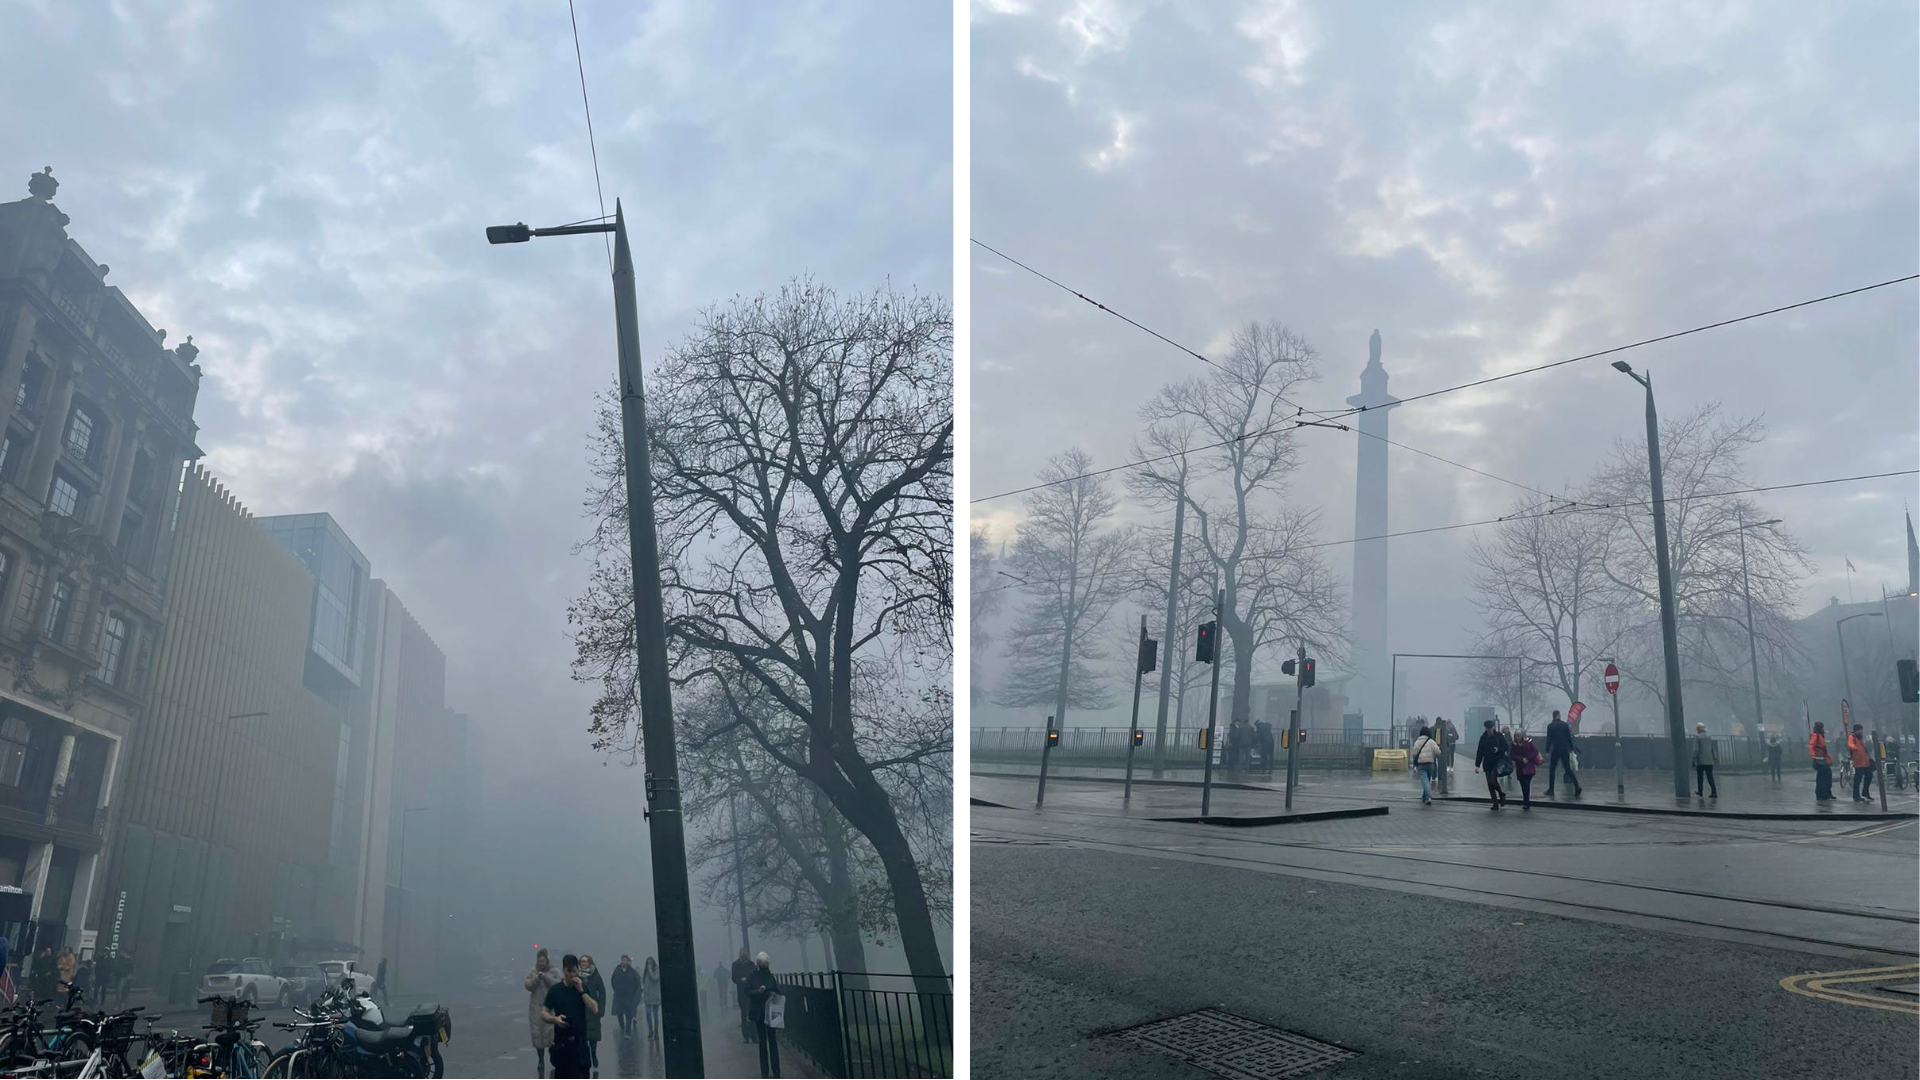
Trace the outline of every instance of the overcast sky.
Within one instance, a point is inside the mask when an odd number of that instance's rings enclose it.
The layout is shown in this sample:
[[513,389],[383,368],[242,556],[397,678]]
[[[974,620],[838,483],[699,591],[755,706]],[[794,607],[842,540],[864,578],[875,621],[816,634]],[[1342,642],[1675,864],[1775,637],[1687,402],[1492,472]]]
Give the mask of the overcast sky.
[[[971,215],[974,236],[1181,342],[1209,353],[1246,319],[1284,320],[1322,353],[1322,378],[1304,404],[1332,409],[1356,392],[1371,330],[1380,329],[1393,394],[1411,394],[1916,272],[1916,11],[1910,2],[1803,5],[1724,3],[1411,5],[984,1],[972,9]],[[1630,353],[1635,367],[1652,370],[1666,416],[1717,398],[1730,413],[1764,415],[1772,435],[1748,461],[1751,480],[1766,485],[1916,466],[1916,288],[1909,284]],[[972,492],[975,498],[1028,484],[1046,456],[1078,444],[1102,467],[1125,462],[1136,408],[1165,383],[1205,372],[1198,362],[977,248],[972,269]],[[1598,359],[1393,411],[1392,438],[1549,491],[1582,481],[1619,437],[1642,438],[1641,390]],[[1809,547],[1820,572],[1805,588],[1803,610],[1847,594],[1846,557],[1861,597],[1906,581],[1902,508],[1916,492],[1909,478],[1756,497]],[[1479,625],[1460,587],[1470,533],[1454,532],[1393,542],[1390,649],[1462,652]],[[1390,526],[1399,531],[1505,512],[1517,488],[1394,450]],[[1323,508],[1322,540],[1352,537],[1354,435],[1310,429],[1292,497]],[[974,522],[1010,539],[1021,510],[1014,498],[973,505]],[[1431,681],[1430,713],[1460,707]],[[1039,722],[990,710],[975,722]]]
[[[615,350],[606,247],[594,236],[491,249],[481,231],[489,223],[561,224],[600,214],[565,1],[271,4],[165,0],[78,4],[13,0],[1,5],[0,53],[13,103],[0,116],[11,198],[25,197],[27,173],[52,164],[72,233],[173,344],[193,334],[205,372],[197,413],[207,465],[256,513],[331,511],[448,655],[448,700],[486,728],[498,806],[528,808],[498,845],[496,868],[510,895],[549,894],[538,910],[507,904],[508,938],[640,955],[651,950],[638,771],[602,766],[584,734],[590,689],[571,684],[565,606],[586,578],[570,547],[584,535],[585,447],[593,394],[611,382]],[[893,285],[951,294],[951,14],[939,5],[846,2],[764,5],[580,0],[577,7],[607,209],[623,198],[636,257],[642,345],[651,359],[686,332],[697,309],[807,273],[846,291]],[[583,801],[578,846],[552,842],[553,807]]]

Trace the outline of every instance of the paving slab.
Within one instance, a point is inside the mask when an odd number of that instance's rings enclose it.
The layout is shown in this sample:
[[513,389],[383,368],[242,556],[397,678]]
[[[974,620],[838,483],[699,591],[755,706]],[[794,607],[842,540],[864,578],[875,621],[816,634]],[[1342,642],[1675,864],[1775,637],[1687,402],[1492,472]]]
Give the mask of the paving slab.
[[[1206,814],[1201,814],[1201,793],[1196,785],[1158,783],[1135,781],[1131,798],[1123,798],[1123,789],[1109,778],[1049,777],[1044,810],[1099,814],[1150,821],[1248,827],[1333,820],[1386,814],[1389,809],[1384,803],[1358,804],[1352,801],[1318,802],[1297,796],[1294,808],[1286,808],[1283,791],[1265,787],[1215,785]],[[1037,792],[1037,779],[976,774],[970,777],[973,803],[1009,809],[1031,809]]]

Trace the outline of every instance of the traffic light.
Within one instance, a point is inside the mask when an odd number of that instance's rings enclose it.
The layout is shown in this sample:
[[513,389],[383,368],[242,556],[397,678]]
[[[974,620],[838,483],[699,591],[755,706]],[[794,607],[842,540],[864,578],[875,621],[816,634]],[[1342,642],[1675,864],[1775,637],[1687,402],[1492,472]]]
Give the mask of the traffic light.
[[1151,673],[1157,669],[1157,640],[1149,638],[1144,638],[1140,641],[1138,660],[1138,669],[1140,673]]
[[1299,667],[1299,673],[1298,686],[1303,689],[1315,685],[1315,660],[1309,658],[1301,661]]
[[1132,731],[1132,745],[1139,748],[1143,743],[1143,731],[1137,728]]
[[1198,739],[1198,745],[1201,750],[1206,750],[1208,747],[1208,729],[1203,728],[1199,730]]
[[1897,670],[1902,703],[1920,703],[1920,671],[1914,659],[1898,659]]
[[1057,747],[1059,742],[1059,730],[1051,728],[1046,731],[1046,744],[1049,749]]
[[1296,665],[1296,661],[1293,659],[1288,659],[1283,662],[1281,669],[1283,674],[1290,676],[1295,675]]
[[1288,749],[1291,744],[1291,727],[1281,729],[1279,741],[1279,748],[1284,749]]
[[1215,641],[1218,625],[1217,621],[1209,621],[1199,626],[1196,649],[1196,662],[1214,662]]

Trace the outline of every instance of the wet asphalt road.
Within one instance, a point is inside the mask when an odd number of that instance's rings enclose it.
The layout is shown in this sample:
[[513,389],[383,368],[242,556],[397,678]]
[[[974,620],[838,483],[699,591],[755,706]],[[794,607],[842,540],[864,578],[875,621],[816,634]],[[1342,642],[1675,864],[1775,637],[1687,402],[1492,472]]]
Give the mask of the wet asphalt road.
[[[1434,850],[1453,884],[1520,879],[1492,867],[1577,863],[1588,878],[1714,889],[1717,869],[1768,900],[1727,904],[1678,895],[1639,914],[1580,917],[1570,905],[1610,886],[1536,877],[1541,893],[1512,905],[1477,901],[1413,874],[1380,887],[1243,859],[1210,828],[976,809],[973,816],[971,1073],[975,1076],[1208,1077],[1194,1066],[1097,1037],[1100,1033],[1210,1005],[1361,1052],[1359,1057],[1311,1075],[1346,1077],[1915,1077],[1920,1018],[1793,995],[1778,984],[1792,974],[1913,962],[1905,957],[1763,937],[1770,910],[1789,928],[1808,913],[1772,903],[1836,904],[1863,914],[1832,925],[1910,954],[1920,948],[1911,916],[1917,880],[1914,825],[1867,837],[1835,835],[1818,825],[1727,825],[1597,822],[1598,815],[1536,814],[1522,818],[1438,807],[1423,819],[1397,804],[1388,818],[1224,832],[1279,836],[1285,855],[1414,867],[1376,857]],[[1723,932],[1708,924],[1739,907],[1744,928]],[[1101,837],[1132,848],[1101,849]]]

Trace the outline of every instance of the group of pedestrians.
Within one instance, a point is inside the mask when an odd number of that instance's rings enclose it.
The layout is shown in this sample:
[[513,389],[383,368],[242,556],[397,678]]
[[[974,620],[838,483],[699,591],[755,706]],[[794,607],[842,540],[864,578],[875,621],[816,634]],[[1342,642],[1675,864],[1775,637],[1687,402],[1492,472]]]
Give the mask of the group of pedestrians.
[[[1546,731],[1546,749],[1544,753],[1524,727],[1500,729],[1494,719],[1485,720],[1473,761],[1475,771],[1486,776],[1491,810],[1498,811],[1511,801],[1502,780],[1510,776],[1519,784],[1522,811],[1531,809],[1531,788],[1543,762],[1547,768],[1546,796],[1553,797],[1556,780],[1564,775],[1576,798],[1583,794],[1576,767],[1577,753],[1570,726],[1555,709]],[[1420,733],[1425,741],[1417,742],[1411,757],[1420,773],[1423,803],[1430,802],[1434,764],[1449,750],[1430,728],[1423,727]]]
[[[600,1066],[598,1052],[602,1034],[602,1019],[609,1005],[608,980],[600,973],[591,954],[565,954],[556,970],[548,949],[538,948],[534,966],[523,982],[529,994],[529,1023],[539,1077],[547,1077],[550,1062],[553,1077],[598,1077]],[[650,1040],[658,1038],[659,978],[657,963],[649,956],[644,970],[635,970],[630,956],[623,955],[611,978],[611,1009],[624,1036],[637,1034],[636,1007],[645,1005]]]
[[1252,769],[1271,772],[1275,763],[1275,736],[1272,724],[1263,719],[1250,725],[1245,719],[1233,721],[1226,729],[1225,762],[1228,769],[1235,772]]
[[[1845,738],[1846,763],[1852,772],[1852,800],[1856,802],[1872,802],[1872,784],[1878,766],[1871,747],[1880,741],[1877,731],[1870,739],[1861,724],[1855,724]],[[1827,742],[1824,722],[1814,722],[1808,741],[1808,753],[1815,772],[1815,797],[1817,802],[1838,801],[1832,790],[1833,758]]]

